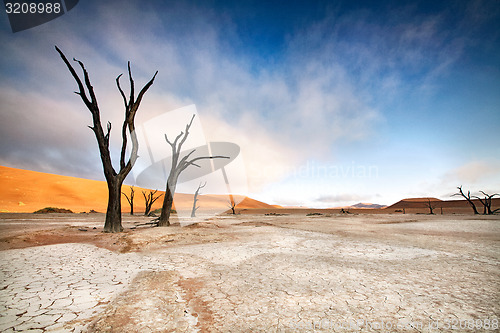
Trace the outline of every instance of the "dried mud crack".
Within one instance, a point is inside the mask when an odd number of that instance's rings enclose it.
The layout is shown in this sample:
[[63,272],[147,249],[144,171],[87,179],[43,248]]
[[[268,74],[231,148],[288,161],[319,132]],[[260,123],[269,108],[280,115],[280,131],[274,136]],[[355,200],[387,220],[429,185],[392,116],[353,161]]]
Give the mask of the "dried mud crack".
[[[412,217],[384,216],[316,217],[312,220],[299,216],[247,216],[220,219],[186,228],[177,227],[137,230],[118,235],[102,235],[95,231],[82,232],[81,243],[55,244],[0,251],[0,331],[5,332],[250,332],[356,331],[427,332],[497,331],[500,308],[500,219],[481,219],[462,217]],[[55,231],[36,231],[23,236],[36,240],[43,233],[57,233],[60,240],[67,231],[71,236],[80,225]],[[473,330],[447,327],[453,323],[464,326],[474,324]],[[102,247],[107,238],[113,245],[110,250]]]

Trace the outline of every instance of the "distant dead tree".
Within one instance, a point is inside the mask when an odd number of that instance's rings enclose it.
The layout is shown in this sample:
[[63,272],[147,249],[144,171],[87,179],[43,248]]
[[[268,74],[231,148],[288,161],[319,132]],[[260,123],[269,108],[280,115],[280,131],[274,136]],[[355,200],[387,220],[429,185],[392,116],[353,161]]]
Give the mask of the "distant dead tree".
[[142,191],[145,201],[145,211],[144,215],[147,216],[151,213],[152,206],[156,200],[157,200],[164,194],[161,194],[155,197],[155,195],[157,192],[157,190],[152,191],[151,189],[147,195],[145,191]]
[[402,210],[403,214],[406,214],[406,209],[405,211],[406,207],[406,203],[403,199],[401,202]]
[[134,215],[134,197],[135,193],[134,186],[131,186],[130,189],[130,197],[124,192],[121,193],[126,197],[126,198],[130,206],[130,215]]
[[193,201],[193,205],[191,215],[191,217],[196,217],[196,212],[199,207],[197,207],[197,204],[199,192],[200,189],[205,187],[207,183],[206,181],[203,185],[200,181],[200,183],[196,191],[195,192]]
[[169,175],[167,181],[165,194],[161,214],[158,220],[158,226],[169,226],[170,224],[169,218],[170,216],[174,196],[178,179],[182,171],[184,171],[187,167],[191,166],[201,167],[194,162],[204,159],[226,158],[230,158],[225,156],[206,156],[193,158],[189,160],[190,156],[196,151],[194,149],[186,155],[180,159],[181,149],[189,134],[189,131],[195,116],[194,114],[190,122],[186,125],[185,132],[181,132],[172,143],[165,133],[165,141],[171,146],[172,152],[172,163]]
[[[116,85],[123,99],[125,110],[125,118],[121,129],[122,139],[122,144],[120,158],[120,168],[117,173],[113,167],[109,148],[109,142],[111,127],[111,123],[107,122],[107,131],[105,133],[102,127],[97,99],[87,71],[83,63],[79,60],[73,59],[80,66],[83,73],[84,80],[87,92],[78,74],[60,49],[55,47],[65,64],[78,85],[79,91],[75,92],[82,100],[92,115],[93,121],[93,126],[88,126],[94,133],[97,140],[106,181],[108,188],[108,203],[104,228],[104,232],[119,232],[124,231],[121,222],[121,188],[124,180],[131,170],[137,158],[138,146],[138,142],[135,130],[135,116],[144,95],[153,83],[158,71],[154,75],[150,81],[143,87],[135,99],[134,83],[131,72],[130,65],[128,61],[128,72],[130,87],[130,96],[128,101],[120,85],[119,79],[122,75],[121,73],[116,79]],[[132,142],[132,147],[130,155],[127,161],[126,154],[128,139],[129,134]]]
[[469,204],[472,208],[474,212],[474,214],[479,214],[475,205],[471,198],[470,193],[470,191],[469,190],[467,196],[463,193],[462,186],[460,186],[456,188],[460,191],[459,192],[452,195],[453,196],[461,195],[462,197],[466,199]]
[[426,207],[430,210],[429,214],[434,214],[434,212],[433,212],[436,207],[436,203],[431,201],[428,197],[427,202],[424,203]]
[[236,208],[236,203],[232,194],[229,194],[229,206],[228,206],[231,210],[233,215],[236,215],[235,206]]
[[477,196],[473,196],[476,198],[483,204],[483,214],[486,215],[490,215],[495,214],[498,210],[499,212],[500,208],[492,211],[491,208],[492,202],[492,198],[495,196],[500,196],[500,195],[496,193],[491,195],[488,194],[483,191],[479,191],[485,196],[484,200]]

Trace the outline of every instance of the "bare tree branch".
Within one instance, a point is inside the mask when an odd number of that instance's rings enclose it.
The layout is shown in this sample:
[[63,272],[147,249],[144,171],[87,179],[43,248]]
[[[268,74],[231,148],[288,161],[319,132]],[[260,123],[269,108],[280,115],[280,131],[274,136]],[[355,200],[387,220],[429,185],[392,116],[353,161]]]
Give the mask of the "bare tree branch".
[[460,191],[459,192],[452,195],[452,196],[456,196],[459,195],[466,199],[469,204],[472,208],[474,212],[474,214],[479,214],[476,207],[474,203],[471,199],[470,195],[470,191],[469,190],[467,196],[463,193],[462,186],[460,186],[456,188]]
[[161,194],[156,197],[155,196],[156,192],[157,194],[157,190],[152,191],[151,189],[150,191],[147,195],[145,191],[142,191],[145,201],[145,206],[146,206],[144,215],[147,216],[150,214],[152,206],[156,200],[157,200],[164,194]]

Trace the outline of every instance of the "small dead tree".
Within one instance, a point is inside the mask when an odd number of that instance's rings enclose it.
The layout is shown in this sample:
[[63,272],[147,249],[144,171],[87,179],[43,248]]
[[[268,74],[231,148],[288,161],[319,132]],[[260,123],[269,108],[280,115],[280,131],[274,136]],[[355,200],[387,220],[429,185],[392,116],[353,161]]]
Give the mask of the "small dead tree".
[[171,146],[172,152],[172,162],[170,172],[167,181],[165,194],[161,214],[158,220],[158,226],[169,226],[170,224],[169,220],[175,192],[178,179],[180,175],[187,167],[192,166],[201,167],[194,162],[204,159],[229,158],[225,156],[206,156],[189,159],[190,157],[195,151],[194,149],[182,158],[180,158],[181,149],[189,134],[189,130],[196,115],[193,115],[190,122],[186,126],[185,131],[180,133],[172,143],[165,133],[165,141]]
[[152,191],[151,189],[147,195],[145,191],[142,191],[145,201],[145,211],[144,215],[147,216],[149,216],[151,212],[152,206],[156,200],[157,200],[164,194],[161,194],[155,197],[155,195],[157,192],[157,190]]
[[477,196],[473,196],[476,198],[480,201],[483,206],[483,215],[490,215],[494,214],[498,211],[500,210],[500,209],[497,209],[492,211],[491,208],[492,202],[492,198],[495,196],[500,196],[500,195],[496,193],[491,195],[488,194],[483,191],[479,191],[485,196],[484,199],[484,200]]
[[469,190],[467,196],[463,193],[462,186],[460,186],[456,188],[460,191],[459,192],[452,195],[452,196],[456,196],[459,195],[466,199],[469,204],[472,208],[474,212],[474,214],[479,214],[475,205],[471,198],[470,193],[470,191]]
[[428,213],[434,215],[434,210],[436,207],[436,202],[432,202],[428,197],[427,202],[425,202],[425,206],[431,211]]
[[134,197],[135,193],[134,186],[131,186],[130,191],[130,197],[124,192],[121,193],[126,197],[126,198],[130,206],[130,215],[134,215]]
[[203,185],[200,181],[200,183],[196,191],[195,192],[193,201],[193,205],[191,215],[191,217],[196,217],[196,212],[199,207],[197,207],[198,196],[200,193],[199,194],[200,189],[205,187],[207,183],[206,181]]
[[229,206],[228,206],[231,210],[233,215],[236,215],[235,206],[236,208],[236,203],[232,194],[229,194],[229,198],[230,198],[229,202]]
[[[132,76],[130,66],[130,62],[128,62],[128,73],[130,88],[130,96],[128,101],[119,81],[121,74],[116,78],[116,85],[123,99],[125,110],[125,118],[121,128],[122,142],[120,158],[120,167],[118,173],[113,166],[109,146],[111,123],[107,122],[107,129],[105,133],[102,127],[99,108],[96,96],[87,71],[83,63],[79,60],[73,59],[80,67],[83,73],[84,86],[82,80],[61,50],[57,46],[55,47],[77,84],[79,91],[75,92],[82,100],[92,115],[93,121],[93,126],[88,126],[94,133],[97,140],[105,177],[108,187],[108,203],[104,228],[104,232],[119,232],[124,231],[121,222],[121,188],[124,180],[131,170],[138,156],[138,142],[135,130],[135,116],[144,95],[153,83],[158,72],[157,70],[152,78],[141,90],[136,99],[135,95],[134,82]],[[132,142],[132,150],[127,160],[126,153],[128,141],[128,134]]]

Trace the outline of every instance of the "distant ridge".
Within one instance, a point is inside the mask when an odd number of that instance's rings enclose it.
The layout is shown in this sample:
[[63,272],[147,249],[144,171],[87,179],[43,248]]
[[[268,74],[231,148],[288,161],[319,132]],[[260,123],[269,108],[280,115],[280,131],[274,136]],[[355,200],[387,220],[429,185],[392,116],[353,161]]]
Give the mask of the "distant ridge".
[[[427,207],[429,199],[438,214],[442,208],[446,214],[446,212],[470,214],[472,210],[467,201],[463,199],[459,200],[442,200],[430,197],[425,197],[421,198],[409,198],[401,200],[383,209],[389,212],[399,211],[404,209],[407,212],[429,212]],[[483,213],[483,206],[478,199],[472,199],[479,213]],[[492,198],[492,208],[496,208],[500,206],[500,198]]]
[[331,207],[327,209],[351,209],[349,208],[356,209],[382,209],[388,206],[385,205],[369,203],[361,203],[361,202],[356,204],[347,206]]
[[442,200],[437,198],[431,197],[424,197],[420,198],[409,198],[403,199],[400,201],[411,202],[428,202],[428,200],[433,201],[444,201]]
[[358,203],[354,205],[349,206],[353,208],[370,209],[379,209],[387,207],[386,205],[375,204],[369,203]]

